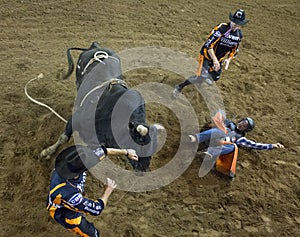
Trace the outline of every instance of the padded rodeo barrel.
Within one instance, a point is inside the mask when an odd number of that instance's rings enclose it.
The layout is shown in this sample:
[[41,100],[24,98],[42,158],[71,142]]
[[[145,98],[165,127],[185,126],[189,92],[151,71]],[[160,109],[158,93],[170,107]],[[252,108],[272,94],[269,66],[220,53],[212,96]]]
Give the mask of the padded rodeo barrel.
[[234,151],[228,154],[224,155],[220,155],[216,162],[216,170],[221,173],[233,179],[235,177],[236,171],[236,165],[238,153],[238,148],[236,144],[234,144],[235,148]]

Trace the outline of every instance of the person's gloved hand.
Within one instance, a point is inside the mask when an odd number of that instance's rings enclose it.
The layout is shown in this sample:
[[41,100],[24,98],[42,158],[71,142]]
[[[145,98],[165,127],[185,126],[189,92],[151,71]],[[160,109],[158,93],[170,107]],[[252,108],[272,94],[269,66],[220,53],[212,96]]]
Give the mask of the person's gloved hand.
[[285,148],[284,145],[283,145],[280,143],[275,143],[277,144],[272,144],[273,146],[273,148],[277,148],[284,149]]

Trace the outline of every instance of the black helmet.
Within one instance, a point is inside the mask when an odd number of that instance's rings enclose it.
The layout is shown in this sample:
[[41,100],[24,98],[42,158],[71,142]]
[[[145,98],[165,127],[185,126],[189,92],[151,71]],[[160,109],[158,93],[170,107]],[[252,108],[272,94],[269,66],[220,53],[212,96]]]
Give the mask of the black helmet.
[[249,21],[245,19],[245,11],[241,9],[237,10],[234,14],[230,13],[229,14],[229,19],[233,22],[239,25],[244,25]]
[[247,121],[248,125],[248,126],[244,131],[244,132],[248,132],[252,131],[255,127],[255,124],[253,119],[249,117],[245,117],[247,118],[243,118],[238,121],[239,124],[241,121]]

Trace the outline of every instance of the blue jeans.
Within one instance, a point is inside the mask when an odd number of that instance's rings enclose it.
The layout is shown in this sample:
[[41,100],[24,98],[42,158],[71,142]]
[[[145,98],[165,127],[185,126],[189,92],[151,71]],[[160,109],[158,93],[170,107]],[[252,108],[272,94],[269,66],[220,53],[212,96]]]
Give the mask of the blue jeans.
[[208,148],[208,152],[214,156],[223,155],[228,154],[234,151],[235,147],[233,144],[220,145],[219,142],[220,140],[225,138],[226,136],[226,134],[222,131],[217,128],[214,128],[198,133],[196,135],[198,142],[199,143],[204,143],[212,145]]

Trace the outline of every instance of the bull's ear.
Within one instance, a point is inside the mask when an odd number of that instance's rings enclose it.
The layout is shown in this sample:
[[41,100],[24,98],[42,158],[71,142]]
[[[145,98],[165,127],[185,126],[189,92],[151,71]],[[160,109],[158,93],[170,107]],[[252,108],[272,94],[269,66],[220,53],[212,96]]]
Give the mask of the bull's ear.
[[100,48],[100,46],[98,42],[94,41],[93,43],[92,41],[92,45],[91,43],[90,49],[97,48],[101,49]]

